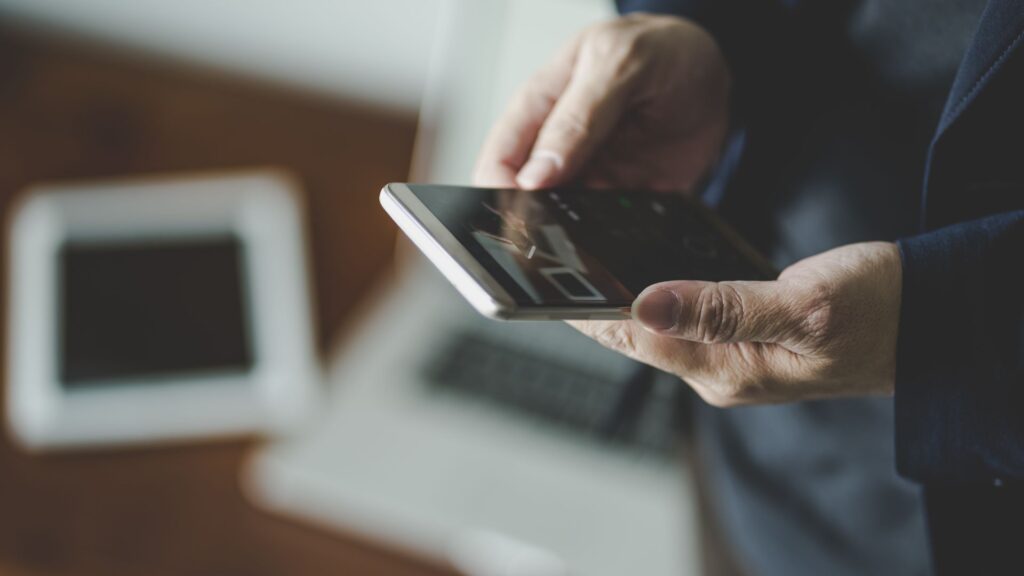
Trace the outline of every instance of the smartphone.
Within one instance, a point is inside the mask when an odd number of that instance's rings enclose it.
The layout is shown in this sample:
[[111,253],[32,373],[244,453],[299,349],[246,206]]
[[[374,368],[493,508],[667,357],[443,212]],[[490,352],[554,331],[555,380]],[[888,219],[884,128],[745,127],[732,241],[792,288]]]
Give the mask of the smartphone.
[[380,202],[396,224],[479,312],[494,319],[519,320],[576,319],[620,319],[628,317],[633,300],[647,286],[662,281],[687,279],[713,281],[774,279],[777,275],[771,265],[700,201],[680,194],[565,187],[533,191],[393,183],[382,188]]

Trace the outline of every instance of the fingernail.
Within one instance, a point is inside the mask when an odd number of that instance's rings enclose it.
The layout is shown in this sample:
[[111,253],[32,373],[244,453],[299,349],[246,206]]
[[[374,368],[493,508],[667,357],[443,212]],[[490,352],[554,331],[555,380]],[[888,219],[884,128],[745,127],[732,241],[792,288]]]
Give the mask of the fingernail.
[[672,329],[677,325],[680,308],[680,304],[676,295],[670,291],[658,289],[641,294],[634,303],[632,307],[633,318],[651,331],[660,332]]
[[528,189],[535,189],[543,186],[556,175],[558,168],[558,164],[553,156],[548,153],[536,153],[531,158],[519,172],[516,179],[517,183],[521,188]]

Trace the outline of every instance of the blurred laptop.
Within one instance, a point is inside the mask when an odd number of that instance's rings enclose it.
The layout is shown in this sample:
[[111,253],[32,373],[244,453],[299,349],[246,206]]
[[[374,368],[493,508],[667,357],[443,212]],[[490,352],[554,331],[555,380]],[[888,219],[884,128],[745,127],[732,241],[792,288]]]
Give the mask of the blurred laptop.
[[[499,323],[480,317],[425,261],[409,251],[391,283],[381,289],[371,310],[338,349],[328,370],[329,394],[323,417],[298,437],[266,446],[253,460],[245,483],[259,505],[288,515],[365,534],[395,547],[447,563],[472,576],[516,576],[645,574],[649,576],[697,574],[694,503],[677,444],[685,391],[678,381],[601,348],[562,323]],[[450,183],[465,182],[484,132],[516,86],[576,30],[610,11],[602,0],[454,0],[446,2],[423,112],[414,170],[415,179]]]

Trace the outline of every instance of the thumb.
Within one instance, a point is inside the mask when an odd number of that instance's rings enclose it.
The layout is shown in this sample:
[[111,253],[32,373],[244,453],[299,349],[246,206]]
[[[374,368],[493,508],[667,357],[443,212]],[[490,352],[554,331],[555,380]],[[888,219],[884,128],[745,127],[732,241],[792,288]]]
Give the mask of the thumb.
[[644,290],[633,303],[632,314],[634,319],[650,332],[696,342],[709,343],[741,342],[746,341],[784,343],[798,334],[802,324],[802,319],[779,281],[759,282],[727,282],[673,281],[656,284]]
[[607,137],[620,118],[626,102],[627,88],[621,81],[616,81],[609,71],[593,63],[590,54],[581,54],[572,78],[540,129],[529,160],[518,173],[516,180],[518,186],[525,189],[534,189],[552,186],[570,179],[587,161],[595,150]]

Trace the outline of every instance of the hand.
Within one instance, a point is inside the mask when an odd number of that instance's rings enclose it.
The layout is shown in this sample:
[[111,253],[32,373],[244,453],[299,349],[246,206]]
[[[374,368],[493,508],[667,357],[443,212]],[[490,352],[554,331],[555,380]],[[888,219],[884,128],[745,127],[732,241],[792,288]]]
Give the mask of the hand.
[[596,25],[583,31],[547,66],[527,83],[492,129],[478,160],[473,182],[478,186],[544,188],[578,178],[592,186],[613,186],[681,191],[692,187],[718,158],[728,127],[728,100],[731,78],[720,50],[709,34],[695,24],[675,17],[639,13]]
[[901,259],[897,247],[892,243],[876,242],[847,245],[803,260],[787,268],[775,282],[726,282],[674,281],[655,284],[642,292],[632,306],[633,320],[571,322],[576,328],[608,347],[685,379],[708,402],[717,406],[786,402],[809,399],[874,394],[892,394],[902,279]]

